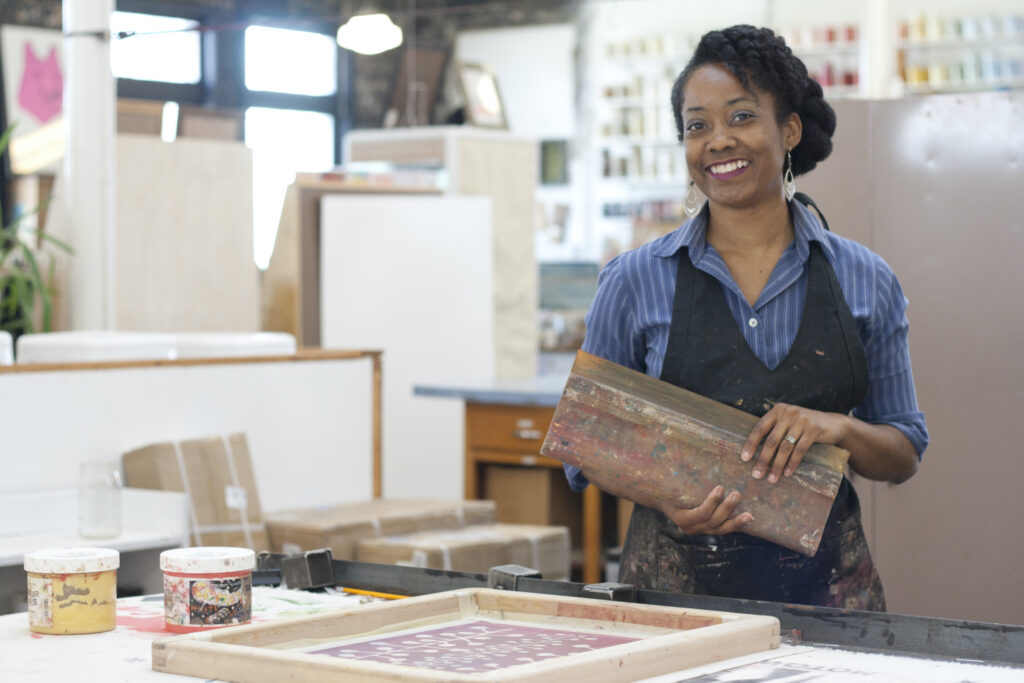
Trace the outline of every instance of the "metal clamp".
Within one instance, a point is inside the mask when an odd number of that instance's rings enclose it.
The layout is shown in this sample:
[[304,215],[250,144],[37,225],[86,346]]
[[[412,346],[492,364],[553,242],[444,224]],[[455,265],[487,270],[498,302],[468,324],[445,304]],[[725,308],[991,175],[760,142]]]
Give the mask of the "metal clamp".
[[585,585],[583,588],[581,597],[610,600],[625,602],[636,602],[636,588],[634,585],[614,582],[604,582]]
[[514,591],[518,589],[518,582],[520,578],[542,579],[542,575],[538,570],[514,564],[493,567],[489,570],[488,577],[488,587],[501,590],[509,590]]
[[284,584],[290,589],[313,589],[334,586],[335,582],[331,550],[325,548],[305,552],[300,554],[285,556],[281,561],[281,573]]

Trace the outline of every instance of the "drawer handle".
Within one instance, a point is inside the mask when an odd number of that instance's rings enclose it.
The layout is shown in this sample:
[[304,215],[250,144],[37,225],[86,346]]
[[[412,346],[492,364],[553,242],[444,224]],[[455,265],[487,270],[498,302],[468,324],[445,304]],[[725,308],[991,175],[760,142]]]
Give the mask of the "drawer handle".
[[536,440],[542,438],[542,434],[540,430],[532,429],[515,429],[513,433],[514,438],[526,440]]

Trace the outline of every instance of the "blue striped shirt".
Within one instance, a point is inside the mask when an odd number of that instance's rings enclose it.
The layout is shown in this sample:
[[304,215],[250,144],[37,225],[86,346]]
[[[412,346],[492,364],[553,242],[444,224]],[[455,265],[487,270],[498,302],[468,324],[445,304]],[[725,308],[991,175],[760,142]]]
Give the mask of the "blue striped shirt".
[[[895,275],[881,257],[857,243],[825,230],[808,209],[796,201],[790,203],[796,237],[783,253],[753,307],[748,303],[720,255],[706,240],[706,210],[671,233],[611,260],[600,273],[598,290],[586,317],[587,333],[582,350],[655,377],[660,377],[669,334],[680,249],[686,246],[693,265],[720,281],[731,313],[752,351],[767,366],[774,369],[785,357],[796,337],[806,296],[809,241],[818,241],[838,280],[866,351],[869,386],[865,400],[852,411],[853,416],[870,423],[892,425],[904,433],[920,456],[928,444],[928,434],[923,413],[918,409],[908,347],[907,301]],[[565,466],[573,489],[582,490],[587,484],[577,468]]]

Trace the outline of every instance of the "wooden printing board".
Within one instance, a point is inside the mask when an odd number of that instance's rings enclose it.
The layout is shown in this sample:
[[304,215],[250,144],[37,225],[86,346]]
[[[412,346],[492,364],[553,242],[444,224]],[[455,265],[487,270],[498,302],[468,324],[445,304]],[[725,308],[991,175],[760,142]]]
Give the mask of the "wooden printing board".
[[350,610],[279,622],[235,627],[156,640],[151,651],[153,670],[241,683],[292,680],[314,683],[339,680],[480,681],[549,681],[553,680],[622,681],[648,677],[779,647],[779,621],[773,617],[636,604],[485,589],[463,589],[384,603],[367,604]]
[[577,356],[540,453],[614,481],[637,492],[686,507],[697,507],[717,484],[742,494],[738,512],[750,512],[754,519],[743,531],[813,557],[816,552],[832,505],[838,492],[849,452],[827,444],[813,444],[793,475],[771,485],[766,478],[754,479],[751,473],[756,458],[744,463],[740,458],[741,449],[758,418],[748,413],[581,351]]

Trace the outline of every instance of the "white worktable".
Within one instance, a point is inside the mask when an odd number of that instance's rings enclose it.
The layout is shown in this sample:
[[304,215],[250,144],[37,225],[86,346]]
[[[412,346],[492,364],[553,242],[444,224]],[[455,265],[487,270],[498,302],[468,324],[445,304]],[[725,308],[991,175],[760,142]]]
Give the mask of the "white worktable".
[[[38,683],[72,679],[78,683],[131,683],[150,680],[164,682],[201,680],[192,677],[154,672],[151,667],[151,643],[156,639],[173,635],[164,630],[163,595],[119,599],[117,606],[117,626],[114,631],[84,635],[40,635],[29,632],[27,613],[19,613],[0,616],[0,680],[24,683]],[[357,606],[368,599],[346,594],[318,594],[254,586],[253,593],[253,623]]]
[[[151,671],[151,641],[170,635],[163,628],[163,595],[119,599],[116,630],[104,633],[74,636],[32,635],[25,612],[0,616],[0,680],[27,683],[73,680],[77,683],[110,683],[148,681],[168,683],[202,680],[191,677]],[[933,683],[1017,683],[1024,678],[1024,670],[973,663],[944,661],[849,651],[817,646],[783,645],[779,649],[650,679],[644,683],[668,683],[685,680],[714,681],[826,681],[836,683],[928,682]],[[371,599],[340,593],[310,593],[262,587],[253,588],[253,619],[256,623],[355,607]]]

